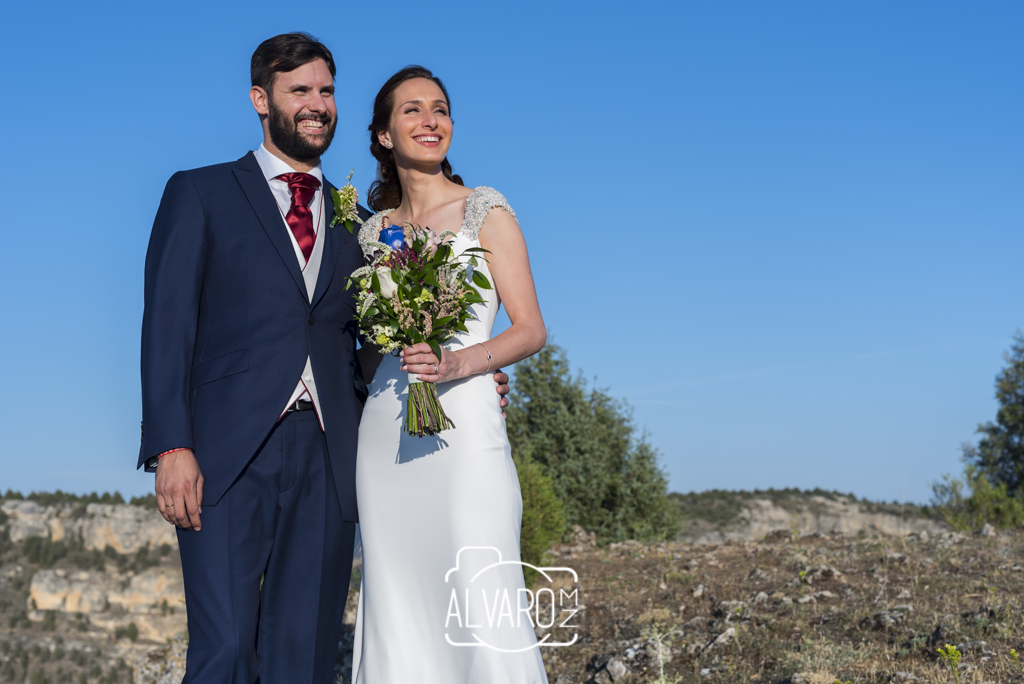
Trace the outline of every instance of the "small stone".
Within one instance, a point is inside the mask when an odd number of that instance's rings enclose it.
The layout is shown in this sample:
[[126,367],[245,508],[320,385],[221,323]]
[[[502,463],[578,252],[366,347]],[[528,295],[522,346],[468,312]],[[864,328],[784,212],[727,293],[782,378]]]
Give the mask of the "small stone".
[[735,639],[736,632],[734,628],[730,628],[720,634],[707,645],[707,650],[711,650],[717,648],[731,645]]
[[706,591],[706,587],[702,584],[698,584],[698,586],[693,590],[692,594],[694,598],[700,598],[704,595]]
[[628,669],[622,661],[616,658],[614,658],[606,664],[605,669],[609,673],[612,682],[617,682],[619,681],[628,675]]
[[938,625],[932,635],[928,639],[928,645],[933,648],[938,648],[948,643],[952,638],[949,634],[949,629],[944,625]]
[[882,560],[887,563],[898,564],[906,563],[908,560],[907,554],[900,553],[896,552],[888,552]]
[[885,630],[903,622],[904,618],[903,613],[892,611],[882,611],[873,615],[872,620],[872,627],[877,630]]
[[902,671],[898,671],[893,673],[891,677],[890,681],[897,682],[910,682],[921,681],[920,678],[911,673]]
[[754,597],[752,601],[755,604],[762,604],[767,602],[769,598],[768,594],[760,590]]
[[993,537],[997,536],[996,528],[989,523],[985,523],[979,531],[978,534],[983,537]]
[[808,595],[797,599],[797,603],[801,605],[811,603],[816,603],[816,598],[812,595]]

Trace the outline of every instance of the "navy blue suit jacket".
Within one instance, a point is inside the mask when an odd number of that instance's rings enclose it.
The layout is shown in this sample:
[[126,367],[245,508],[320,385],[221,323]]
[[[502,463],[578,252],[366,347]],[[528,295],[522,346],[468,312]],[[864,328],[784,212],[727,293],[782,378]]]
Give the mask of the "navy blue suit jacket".
[[297,384],[309,356],[315,376],[328,448],[344,520],[356,522],[355,463],[358,426],[366,390],[356,358],[355,289],[345,291],[346,276],[364,263],[357,239],[341,224],[329,227],[334,214],[330,196],[325,194],[327,217],[323,257],[314,297],[310,302],[281,212],[253,153],[237,161],[174,174],[168,182],[152,229],[145,267],[145,309],[143,319],[141,365],[144,431],[137,467],[169,448],[193,448],[204,478],[204,503],[215,504],[230,487],[270,433]]

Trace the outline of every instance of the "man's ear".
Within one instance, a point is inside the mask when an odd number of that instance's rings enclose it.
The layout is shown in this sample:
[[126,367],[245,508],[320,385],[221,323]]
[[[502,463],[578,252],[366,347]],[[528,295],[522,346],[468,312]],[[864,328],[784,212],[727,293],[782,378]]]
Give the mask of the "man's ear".
[[261,117],[269,115],[268,95],[264,89],[258,86],[252,86],[249,96],[255,110]]

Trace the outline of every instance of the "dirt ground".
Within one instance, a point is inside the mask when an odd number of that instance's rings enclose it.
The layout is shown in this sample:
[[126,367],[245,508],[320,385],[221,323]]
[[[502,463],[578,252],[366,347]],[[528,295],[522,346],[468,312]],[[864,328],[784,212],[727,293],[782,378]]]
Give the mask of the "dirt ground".
[[[1024,672],[1015,665],[1010,650],[1024,651],[1024,531],[1015,531],[994,536],[914,535],[905,538],[829,535],[802,536],[775,533],[763,541],[702,546],[667,543],[651,547],[632,542],[601,548],[586,544],[558,547],[552,565],[567,565],[579,572],[584,607],[579,616],[579,641],[571,647],[542,649],[552,684],[627,682],[804,682],[831,684],[835,682],[1024,682]],[[964,654],[956,675],[935,651],[949,643]]]

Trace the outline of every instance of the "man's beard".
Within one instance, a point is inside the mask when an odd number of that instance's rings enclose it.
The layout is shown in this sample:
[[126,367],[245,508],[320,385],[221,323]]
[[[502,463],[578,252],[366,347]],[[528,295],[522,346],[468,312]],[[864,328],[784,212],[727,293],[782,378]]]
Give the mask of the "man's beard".
[[[317,159],[327,150],[333,139],[337,122],[326,111],[318,115],[309,112],[298,114],[291,120],[273,104],[273,100],[268,98],[270,138],[274,145],[287,156],[298,161],[308,162]],[[327,131],[315,140],[309,139],[299,128],[299,122],[308,119],[319,120]]]

